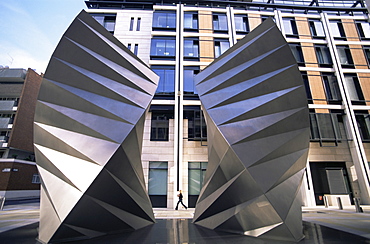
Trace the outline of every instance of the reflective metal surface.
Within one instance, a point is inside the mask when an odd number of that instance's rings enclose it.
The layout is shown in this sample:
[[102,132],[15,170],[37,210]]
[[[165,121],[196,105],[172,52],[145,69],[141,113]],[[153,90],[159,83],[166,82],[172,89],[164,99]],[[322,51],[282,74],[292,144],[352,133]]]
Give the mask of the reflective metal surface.
[[193,222],[198,225],[212,229],[278,240],[297,241],[303,238],[302,225],[301,204],[298,194],[307,158],[309,142],[309,124],[307,102],[303,82],[295,60],[288,45],[273,21],[268,19],[235,45],[194,78],[206,118],[208,139],[208,164],[203,187],[197,202]]
[[157,87],[158,76],[153,72],[89,15],[83,10],[76,18],[65,33],[51,58],[42,83],[37,104],[34,127],[35,131],[34,144],[37,164],[42,180],[40,225],[38,238],[43,242],[52,242],[90,238],[120,231],[131,231],[155,223],[152,207],[146,190],[141,162],[141,148],[145,115]]

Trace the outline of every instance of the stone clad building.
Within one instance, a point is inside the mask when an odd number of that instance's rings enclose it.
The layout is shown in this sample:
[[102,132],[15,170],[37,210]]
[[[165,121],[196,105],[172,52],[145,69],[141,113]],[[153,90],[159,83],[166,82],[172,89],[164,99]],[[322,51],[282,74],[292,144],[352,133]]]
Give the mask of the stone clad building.
[[159,86],[147,117],[144,135],[142,160],[149,194],[154,207],[175,208],[177,191],[181,189],[189,206],[194,207],[201,188],[203,176],[207,167],[207,141],[206,126],[197,94],[193,82],[193,77],[240,39],[247,34],[267,18],[273,18],[288,42],[299,66],[306,88],[308,106],[310,110],[311,136],[309,157],[304,182],[301,189],[303,206],[330,205],[337,205],[336,198],[340,197],[344,205],[353,204],[353,198],[361,198],[361,203],[370,204],[369,162],[370,154],[370,122],[369,118],[370,100],[370,26],[365,1],[322,1],[318,0],[300,1],[180,1],[117,1],[92,0],[86,2],[90,14],[133,52],[153,69],[160,77]]

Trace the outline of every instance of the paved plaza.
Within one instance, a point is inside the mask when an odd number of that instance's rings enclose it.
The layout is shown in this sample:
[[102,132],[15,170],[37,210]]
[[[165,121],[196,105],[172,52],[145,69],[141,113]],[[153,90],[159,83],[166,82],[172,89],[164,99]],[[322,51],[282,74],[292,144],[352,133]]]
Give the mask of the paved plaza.
[[[192,224],[192,220],[194,209],[181,209],[177,211],[170,209],[153,209],[157,223],[134,232],[123,233],[101,237],[89,240],[70,242],[71,243],[149,243],[157,244],[166,243],[182,244],[209,243],[215,244],[218,243],[254,243],[258,244],[273,243],[286,243],[288,242],[273,241],[221,232],[211,230]],[[299,244],[316,243],[370,243],[370,206],[362,206],[364,213],[356,213],[354,206],[342,209],[321,207],[309,208],[305,207],[302,209],[303,215],[303,230],[305,237]],[[38,243],[37,239],[37,232],[39,217],[39,202],[36,200],[26,202],[6,204],[0,214],[0,244],[13,243]]]

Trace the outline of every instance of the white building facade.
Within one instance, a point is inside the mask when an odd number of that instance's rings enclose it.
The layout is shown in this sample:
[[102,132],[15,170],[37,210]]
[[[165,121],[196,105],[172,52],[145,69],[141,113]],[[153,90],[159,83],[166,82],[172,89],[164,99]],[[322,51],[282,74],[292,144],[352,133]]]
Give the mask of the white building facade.
[[304,182],[301,189],[303,206],[330,205],[338,204],[333,200],[340,196],[344,205],[353,204],[353,198],[359,198],[362,204],[370,204],[369,160],[370,156],[370,29],[368,11],[364,1],[266,1],[245,2],[237,1],[174,1],[145,1],[141,2],[129,1],[86,1],[89,13],[160,76],[159,86],[146,119],[142,155],[142,162],[149,195],[154,208],[175,208],[179,189],[183,191],[185,204],[189,207],[194,207],[200,191],[208,160],[206,127],[198,97],[193,82],[193,77],[240,39],[269,17],[273,18],[288,42],[296,58],[306,87],[311,123],[311,138],[309,156]]

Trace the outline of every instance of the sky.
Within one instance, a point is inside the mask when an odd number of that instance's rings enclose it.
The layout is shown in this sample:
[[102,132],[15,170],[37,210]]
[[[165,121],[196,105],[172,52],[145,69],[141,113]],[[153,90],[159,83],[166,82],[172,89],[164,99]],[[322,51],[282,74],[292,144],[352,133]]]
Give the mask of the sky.
[[7,66],[14,68],[34,69],[39,74],[44,73],[46,69],[51,56],[59,41],[62,36],[74,19],[82,9],[87,9],[84,0],[11,0],[13,1],[0,0],[0,66]]

